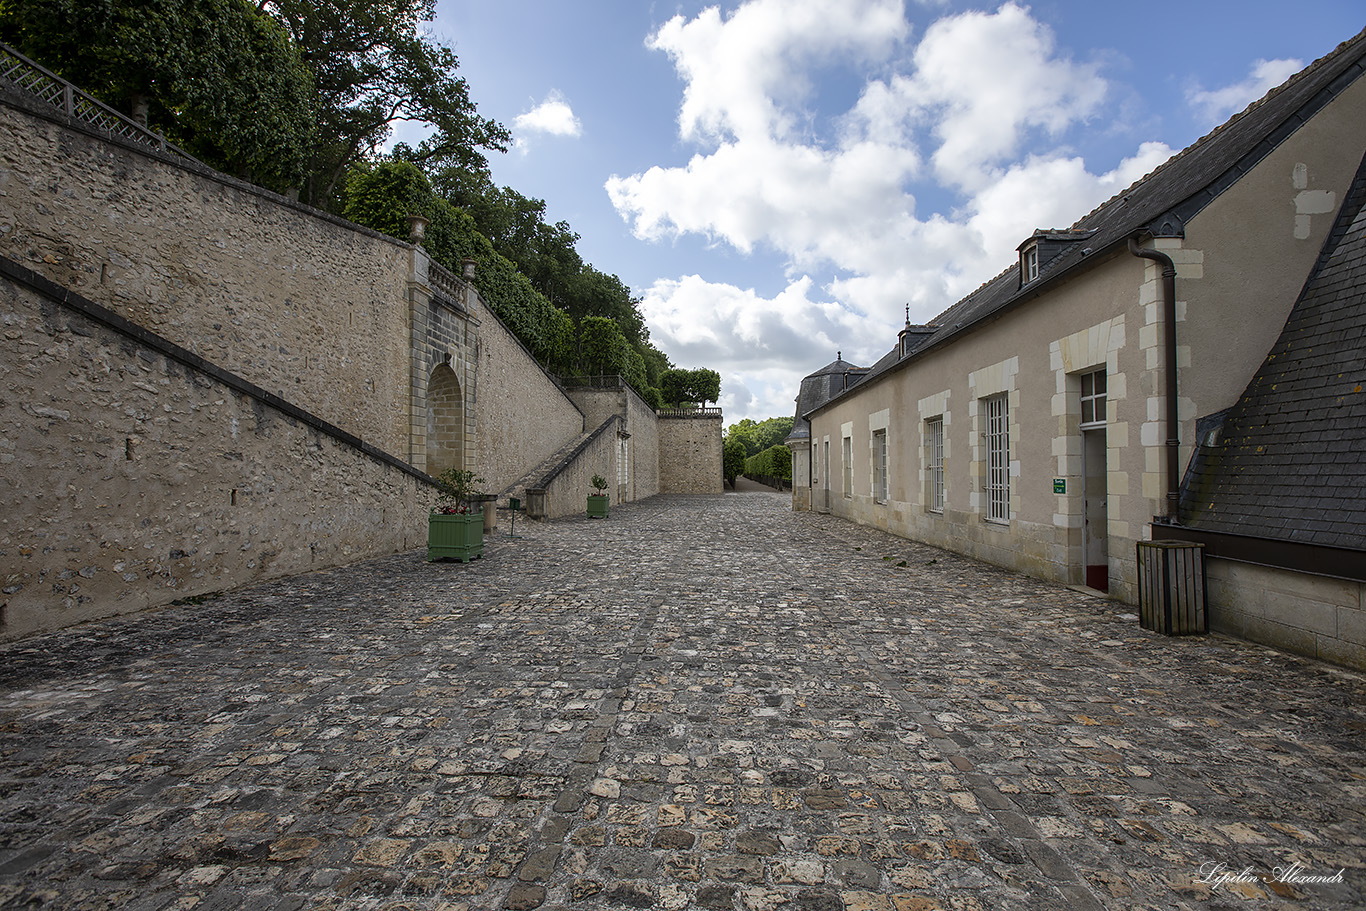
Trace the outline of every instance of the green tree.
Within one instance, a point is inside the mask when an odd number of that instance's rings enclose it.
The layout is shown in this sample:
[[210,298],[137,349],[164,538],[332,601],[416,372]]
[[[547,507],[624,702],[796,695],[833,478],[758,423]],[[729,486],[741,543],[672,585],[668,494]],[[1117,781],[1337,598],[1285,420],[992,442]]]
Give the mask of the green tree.
[[435,0],[262,0],[258,6],[285,26],[302,58],[316,76],[317,133],[309,155],[309,179],[303,197],[314,205],[327,205],[351,163],[374,155],[398,121],[427,122],[436,128],[434,135],[416,148],[404,148],[404,156],[428,171],[453,166],[477,172],[488,168],[480,149],[506,151],[510,135],[504,126],[478,115],[464,79],[456,75],[458,57],[449,49],[423,36],[419,27],[435,18]]
[[385,160],[377,162],[362,162],[353,167],[347,177],[341,212],[349,220],[405,241],[409,235],[409,216],[416,214],[431,217],[435,201],[429,181],[422,171],[408,161]]
[[764,448],[759,445],[755,432],[756,423],[750,419],[744,419],[738,423],[731,426],[727,432],[725,440],[737,442],[743,450],[746,458],[756,454]]
[[277,190],[298,187],[306,176],[309,150],[315,142],[315,83],[311,71],[281,25],[243,0],[0,0],[0,38],[87,92],[136,119],[214,167]]
[[746,458],[747,454],[743,443],[736,439],[727,439],[723,447],[723,471],[727,483],[733,486],[737,476],[744,473]]
[[660,387],[662,397],[666,405],[670,407],[680,407],[689,403],[689,371],[676,368],[671,368],[664,371],[661,376]]
[[704,367],[690,371],[688,383],[689,393],[689,400],[703,404],[719,401],[720,393],[720,376],[718,372]]
[[579,360],[583,374],[591,376],[597,375],[610,376],[627,374],[631,350],[618,326],[610,319],[589,316],[579,322]]

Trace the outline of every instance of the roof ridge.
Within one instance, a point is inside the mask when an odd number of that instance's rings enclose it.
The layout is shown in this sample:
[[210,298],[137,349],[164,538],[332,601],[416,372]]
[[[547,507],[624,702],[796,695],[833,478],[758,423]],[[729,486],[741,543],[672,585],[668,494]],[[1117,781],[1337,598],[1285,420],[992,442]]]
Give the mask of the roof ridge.
[[1263,106],[1273,98],[1282,94],[1327,65],[1327,61],[1344,53],[1349,46],[1366,39],[1366,28],[1354,36],[1341,42],[1332,50],[1318,58],[1250,103],[1244,108],[1167,159],[1146,174],[1098,205],[1085,215],[1073,222],[1071,228],[1075,229],[1088,219],[1107,208],[1118,199],[1124,199],[1133,194],[1139,187],[1155,178],[1160,173],[1205,145],[1229,128],[1243,120],[1253,111]]

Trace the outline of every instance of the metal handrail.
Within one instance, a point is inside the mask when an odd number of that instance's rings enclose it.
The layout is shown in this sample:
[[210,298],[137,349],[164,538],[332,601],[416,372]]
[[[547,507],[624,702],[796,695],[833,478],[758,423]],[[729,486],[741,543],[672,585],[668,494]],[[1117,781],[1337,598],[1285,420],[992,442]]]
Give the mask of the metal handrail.
[[166,141],[164,136],[147,128],[77,88],[73,85],[7,45],[0,43],[0,79],[10,83],[20,90],[59,109],[69,117],[90,124],[112,136],[129,140],[198,164],[203,164],[178,147]]

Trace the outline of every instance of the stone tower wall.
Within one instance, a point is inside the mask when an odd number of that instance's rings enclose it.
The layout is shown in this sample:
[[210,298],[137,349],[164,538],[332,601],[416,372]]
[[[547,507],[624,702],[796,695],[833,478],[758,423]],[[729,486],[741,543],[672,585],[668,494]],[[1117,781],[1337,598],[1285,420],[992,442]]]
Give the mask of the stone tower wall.
[[661,493],[723,493],[722,414],[717,410],[713,413],[690,416],[661,412],[659,423],[659,488]]

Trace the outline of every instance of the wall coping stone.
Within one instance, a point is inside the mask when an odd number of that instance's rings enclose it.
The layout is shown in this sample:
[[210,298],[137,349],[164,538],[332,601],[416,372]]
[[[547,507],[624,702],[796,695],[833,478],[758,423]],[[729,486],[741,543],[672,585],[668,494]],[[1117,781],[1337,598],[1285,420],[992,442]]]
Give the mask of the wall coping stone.
[[116,313],[4,257],[0,257],[0,275],[22,285],[169,358],[208,376],[244,395],[256,400],[345,445],[355,448],[371,458],[396,468],[430,486],[437,486],[435,479],[404,461],[382,450],[354,435],[180,346],[161,336],[127,320]]
[[16,87],[6,80],[0,78],[0,104],[136,154],[202,177],[236,190],[257,196],[300,213],[367,236],[385,241],[402,249],[413,250],[414,245],[352,222],[264,188],[231,176],[196,161],[191,161],[108,132],[78,118],[69,116],[59,108],[46,103]]

